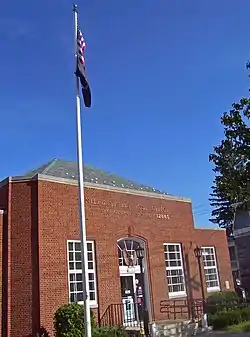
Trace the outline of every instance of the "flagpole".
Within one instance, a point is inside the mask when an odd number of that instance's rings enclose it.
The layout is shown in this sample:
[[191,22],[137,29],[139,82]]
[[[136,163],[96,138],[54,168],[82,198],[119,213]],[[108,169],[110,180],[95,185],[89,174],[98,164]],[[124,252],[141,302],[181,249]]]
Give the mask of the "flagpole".
[[[91,337],[91,318],[90,313],[89,290],[89,284],[87,268],[88,264],[87,247],[86,230],[85,211],[84,190],[83,167],[82,144],[82,136],[81,119],[80,106],[79,85],[79,81],[76,75],[76,111],[77,133],[77,141],[78,175],[79,201],[80,229],[81,246],[82,254],[82,268],[83,290],[84,314],[85,337]],[[76,4],[73,7],[75,26],[75,59],[77,62],[77,38],[78,16],[78,9]]]

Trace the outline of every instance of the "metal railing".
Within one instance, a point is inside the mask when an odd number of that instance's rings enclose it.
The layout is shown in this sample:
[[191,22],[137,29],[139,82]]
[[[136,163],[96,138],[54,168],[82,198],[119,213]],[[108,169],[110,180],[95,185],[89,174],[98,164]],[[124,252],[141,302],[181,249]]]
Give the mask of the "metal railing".
[[115,304],[110,304],[104,313],[100,320],[100,326],[123,326],[126,328],[141,328],[143,327],[142,312],[143,309],[141,305],[137,303],[129,302],[129,301],[125,303]]
[[194,300],[164,300],[160,301],[160,312],[166,314],[166,319],[169,320],[182,320],[184,319],[189,320],[200,319],[203,313],[203,303],[202,299],[198,299]]
[[[223,310],[229,310],[246,306],[250,306],[249,300],[245,301],[236,299],[224,301],[219,301],[215,303],[203,303],[202,299],[197,299],[193,300],[160,300],[160,312],[164,315],[166,320],[200,320],[202,317],[204,309],[208,313],[213,314],[218,311]],[[100,326],[124,326],[125,328],[138,330],[143,328],[143,306],[140,304],[128,301],[128,302],[116,304],[110,304],[105,311],[100,320]]]

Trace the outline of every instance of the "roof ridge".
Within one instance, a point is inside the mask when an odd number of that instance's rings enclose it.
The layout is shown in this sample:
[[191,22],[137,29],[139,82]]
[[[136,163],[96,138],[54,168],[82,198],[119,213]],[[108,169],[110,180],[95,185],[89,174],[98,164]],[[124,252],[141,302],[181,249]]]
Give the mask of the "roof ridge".
[[50,163],[48,165],[43,171],[42,174],[46,174],[53,166],[58,160],[58,158],[53,158],[55,159],[52,159]]

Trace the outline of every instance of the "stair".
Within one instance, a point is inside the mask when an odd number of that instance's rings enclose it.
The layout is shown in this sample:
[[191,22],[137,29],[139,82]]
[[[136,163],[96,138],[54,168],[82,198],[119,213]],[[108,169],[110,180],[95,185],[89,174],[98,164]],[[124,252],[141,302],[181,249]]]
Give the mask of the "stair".
[[201,334],[207,332],[207,329],[202,328],[198,326],[198,323],[192,322],[188,320],[176,320],[174,321],[163,321],[155,322],[152,326],[152,336],[155,337],[189,337]]

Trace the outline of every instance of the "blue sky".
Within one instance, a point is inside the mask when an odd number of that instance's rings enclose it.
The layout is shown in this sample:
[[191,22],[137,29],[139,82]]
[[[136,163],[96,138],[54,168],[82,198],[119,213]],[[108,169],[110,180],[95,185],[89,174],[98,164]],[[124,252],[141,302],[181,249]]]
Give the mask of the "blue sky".
[[[212,149],[222,138],[222,128],[219,121],[221,114],[230,108],[232,102],[248,94],[248,82],[245,64],[250,56],[250,2],[246,0],[237,1],[229,0],[188,0],[86,0],[78,3],[80,11],[79,21],[87,43],[86,58],[88,76],[92,87],[93,107],[88,111],[83,111],[84,133],[84,161],[90,164],[174,194],[193,198],[196,226],[209,226],[209,208],[208,197],[213,178],[211,165],[208,161],[208,156]],[[0,15],[1,59],[0,65],[1,129],[0,135],[1,153],[0,178],[23,173],[55,157],[75,160],[75,101],[73,45],[73,14],[71,1],[65,0],[24,1],[14,0],[10,4],[3,2]]]

